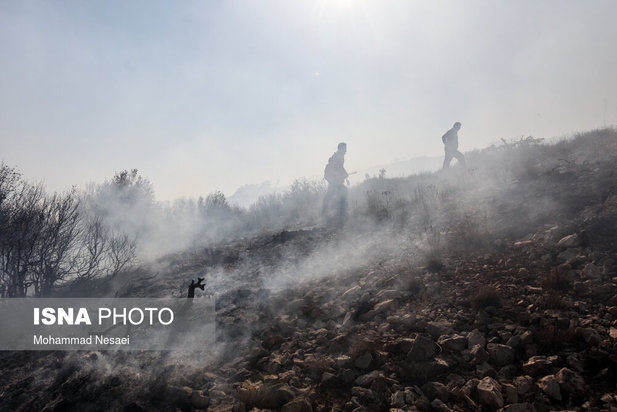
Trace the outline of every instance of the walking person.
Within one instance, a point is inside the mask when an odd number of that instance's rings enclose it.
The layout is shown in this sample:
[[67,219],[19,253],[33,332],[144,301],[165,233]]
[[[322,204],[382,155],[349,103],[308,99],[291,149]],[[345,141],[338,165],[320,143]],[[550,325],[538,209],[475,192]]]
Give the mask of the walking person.
[[[324,177],[328,184],[328,188],[323,202],[322,215],[326,217],[329,222],[333,222],[338,225],[342,225],[346,219],[347,211],[347,190],[345,182],[349,175],[344,167],[344,157],[348,146],[344,142],[338,144],[337,150],[329,159],[324,171]],[[335,216],[331,217],[332,213]]]
[[451,129],[446,132],[442,137],[442,140],[444,144],[445,152],[445,156],[443,164],[443,169],[448,169],[452,158],[456,158],[458,162],[465,168],[466,164],[464,155],[458,150],[458,131],[460,130],[461,124],[460,122],[456,122]]

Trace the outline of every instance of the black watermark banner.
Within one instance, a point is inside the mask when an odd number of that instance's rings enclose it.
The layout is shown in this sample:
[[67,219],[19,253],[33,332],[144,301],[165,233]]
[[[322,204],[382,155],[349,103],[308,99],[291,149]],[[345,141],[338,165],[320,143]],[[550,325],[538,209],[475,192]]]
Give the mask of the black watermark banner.
[[192,299],[166,298],[10,298],[0,299],[0,350],[205,350],[215,342],[215,312],[214,299],[208,296]]

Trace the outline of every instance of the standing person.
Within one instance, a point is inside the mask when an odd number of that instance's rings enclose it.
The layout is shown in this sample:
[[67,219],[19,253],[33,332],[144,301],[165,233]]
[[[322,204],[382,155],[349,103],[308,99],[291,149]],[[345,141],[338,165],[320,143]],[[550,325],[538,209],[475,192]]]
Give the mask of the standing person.
[[329,159],[324,171],[324,177],[328,184],[328,188],[323,202],[322,215],[328,216],[331,209],[335,210],[334,220],[336,224],[343,224],[347,213],[347,189],[344,185],[348,175],[344,167],[344,157],[346,153],[346,143],[339,143],[337,150]]
[[461,124],[460,122],[456,122],[451,129],[446,132],[442,137],[445,149],[445,156],[443,164],[443,169],[448,169],[451,161],[454,156],[462,166],[466,167],[465,157],[458,149],[458,136],[457,132],[460,130]]

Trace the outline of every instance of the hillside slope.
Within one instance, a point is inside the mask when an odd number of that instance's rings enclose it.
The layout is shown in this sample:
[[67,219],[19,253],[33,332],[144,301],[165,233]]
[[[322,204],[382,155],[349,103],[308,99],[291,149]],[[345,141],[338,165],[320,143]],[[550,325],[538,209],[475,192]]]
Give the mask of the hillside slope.
[[170,255],[120,280],[99,285],[99,292],[133,297],[184,296],[189,279],[206,277],[206,293],[216,296],[217,346],[188,353],[32,352],[1,352],[0,408],[10,410],[86,411],[91,410],[280,410],[290,411],[371,410],[482,410],[491,411],[606,410],[617,407],[617,260],[617,131],[602,129],[550,147],[528,142],[468,154],[469,171],[459,169],[398,179],[369,179],[349,193],[353,212],[344,229],[318,227],[265,233]]

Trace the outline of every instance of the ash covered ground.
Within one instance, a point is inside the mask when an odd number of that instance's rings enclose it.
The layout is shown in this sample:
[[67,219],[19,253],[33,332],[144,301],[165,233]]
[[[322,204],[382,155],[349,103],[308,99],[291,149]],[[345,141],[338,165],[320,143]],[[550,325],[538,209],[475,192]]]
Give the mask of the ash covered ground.
[[185,296],[190,279],[205,278],[205,292],[216,299],[216,344],[182,352],[0,352],[0,408],[4,410],[89,411],[211,410],[356,411],[477,411],[613,410],[617,408],[617,243],[617,131],[609,129],[586,133],[551,146],[530,139],[467,154],[468,171],[455,167],[448,171],[393,179],[372,177],[350,191],[350,217],[343,228],[325,227],[319,223],[272,228],[207,242],[142,263],[141,267],[112,278],[93,281],[85,290],[93,296],[155,297]]

